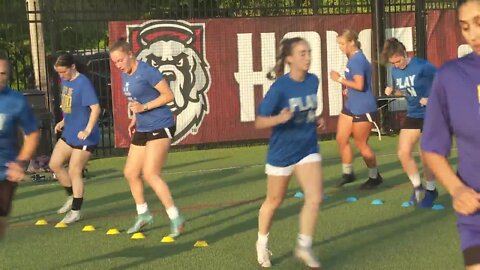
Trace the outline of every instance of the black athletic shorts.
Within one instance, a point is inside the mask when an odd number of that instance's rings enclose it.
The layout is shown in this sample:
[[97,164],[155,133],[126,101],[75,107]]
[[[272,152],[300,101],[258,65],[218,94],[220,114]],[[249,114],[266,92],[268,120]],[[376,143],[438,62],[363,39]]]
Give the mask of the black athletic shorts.
[[423,125],[424,119],[422,118],[415,118],[409,117],[407,116],[403,121],[401,127],[401,129],[418,129],[421,131],[423,131]]
[[82,145],[78,146],[67,143],[66,139],[62,137],[61,139],[69,146],[74,149],[77,149],[90,152],[91,154],[95,150],[97,146],[95,145]]
[[[364,114],[358,115],[353,114],[351,111],[346,108],[343,108],[341,113],[349,116],[353,118],[352,122],[373,122],[377,121],[378,117],[378,113],[377,111]],[[370,115],[370,120],[369,118]]]
[[474,246],[468,248],[463,251],[465,266],[472,266],[478,264],[480,264],[480,246]]
[[148,132],[134,132],[132,140],[132,144],[139,146],[145,146],[148,141],[152,141],[152,140],[168,138],[171,139],[175,136],[176,127],[174,126],[168,128],[164,128]]
[[1,182],[0,180],[0,217],[6,217],[8,216],[10,212],[13,199],[16,187],[17,187],[17,183],[6,180],[2,180]]

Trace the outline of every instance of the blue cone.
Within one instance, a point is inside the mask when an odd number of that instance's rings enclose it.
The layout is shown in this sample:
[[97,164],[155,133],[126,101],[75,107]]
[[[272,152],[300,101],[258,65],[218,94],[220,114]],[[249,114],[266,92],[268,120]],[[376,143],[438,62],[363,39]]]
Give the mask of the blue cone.
[[294,196],[296,198],[303,198],[304,196],[305,195],[301,192],[299,191],[295,193]]
[[358,198],[353,196],[351,197],[346,198],[346,202],[351,203],[358,201]]
[[375,199],[373,200],[372,200],[371,204],[374,205],[383,205],[384,203],[385,202],[379,199]]
[[445,208],[443,205],[439,204],[435,204],[432,206],[432,210],[444,210]]
[[408,208],[412,206],[413,205],[412,202],[408,201],[404,201],[406,202],[403,202],[401,206],[404,208]]

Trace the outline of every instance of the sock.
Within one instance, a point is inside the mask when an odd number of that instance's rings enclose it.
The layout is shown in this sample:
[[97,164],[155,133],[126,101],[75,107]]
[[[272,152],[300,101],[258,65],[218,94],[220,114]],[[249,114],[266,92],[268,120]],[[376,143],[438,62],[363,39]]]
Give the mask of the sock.
[[174,206],[171,207],[167,209],[166,210],[168,216],[170,220],[173,220],[179,217],[179,213],[178,209]]
[[414,188],[416,188],[420,186],[421,185],[421,181],[420,176],[417,172],[416,174],[410,175],[408,177],[413,185]]
[[76,211],[80,210],[83,202],[83,198],[75,198],[74,196],[72,204],[72,210]]
[[353,172],[353,165],[351,164],[343,164],[342,162],[342,170],[343,174],[352,174]]
[[301,234],[298,234],[297,242],[298,246],[302,247],[303,248],[311,248],[312,244],[312,236],[305,235]]
[[73,194],[73,190],[72,186],[68,187],[64,187],[65,190],[67,194],[67,196],[72,196]]
[[426,189],[430,191],[434,191],[436,188],[435,180],[430,180],[432,181],[426,181]]
[[264,235],[262,235],[259,231],[258,233],[258,237],[257,242],[258,244],[263,246],[267,246],[268,242],[269,233],[268,233]]
[[137,204],[136,206],[137,214],[140,215],[145,213],[148,212],[148,205],[146,202],[142,204]]
[[376,179],[378,176],[378,168],[376,167],[372,168],[369,168],[368,170],[369,174],[369,178]]

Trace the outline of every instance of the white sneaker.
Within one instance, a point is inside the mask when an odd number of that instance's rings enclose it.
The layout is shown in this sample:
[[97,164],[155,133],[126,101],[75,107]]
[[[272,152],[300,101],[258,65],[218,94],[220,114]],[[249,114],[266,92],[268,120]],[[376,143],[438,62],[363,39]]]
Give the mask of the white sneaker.
[[65,224],[70,224],[75,222],[81,219],[80,211],[78,210],[70,210],[62,220],[61,222]]
[[58,214],[63,214],[71,210],[73,201],[73,196],[68,196],[66,201],[61,208],[60,207],[57,211]]
[[271,267],[270,257],[272,254],[270,250],[268,250],[267,246],[261,245],[260,246],[257,242],[256,246],[257,256],[257,260],[259,264],[262,268],[266,268]]
[[307,267],[312,268],[318,269],[321,267],[321,263],[316,259],[311,248],[305,248],[297,246],[294,252],[295,257],[300,260],[304,262]]

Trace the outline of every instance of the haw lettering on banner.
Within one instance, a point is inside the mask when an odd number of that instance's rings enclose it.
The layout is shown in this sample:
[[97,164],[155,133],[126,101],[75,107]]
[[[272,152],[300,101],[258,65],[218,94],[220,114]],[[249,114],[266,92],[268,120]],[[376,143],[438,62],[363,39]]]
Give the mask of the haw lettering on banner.
[[[164,75],[175,95],[175,102],[169,105],[176,115],[177,131],[174,140],[175,144],[196,144],[247,140],[268,138],[270,130],[256,130],[253,124],[259,103],[273,82],[267,79],[266,75],[275,64],[276,47],[283,38],[300,36],[306,39],[311,46],[312,60],[310,71],[318,76],[320,81],[317,98],[317,114],[321,113],[327,121],[327,129],[324,133],[333,133],[336,129],[336,121],[344,103],[340,84],[330,80],[328,74],[331,69],[344,73],[347,59],[337,47],[336,36],[347,27],[358,32],[363,49],[368,59],[371,60],[371,18],[369,14],[352,15],[219,19],[182,21],[166,20],[115,22],[110,22],[109,29],[111,43],[121,37],[126,38],[132,45],[138,59],[158,68]],[[123,96],[120,72],[111,64],[112,94],[114,103],[115,143],[116,147],[128,147],[130,140],[128,136],[127,127],[130,120],[127,108],[127,99]],[[407,40],[412,41],[410,25],[398,25]]]

